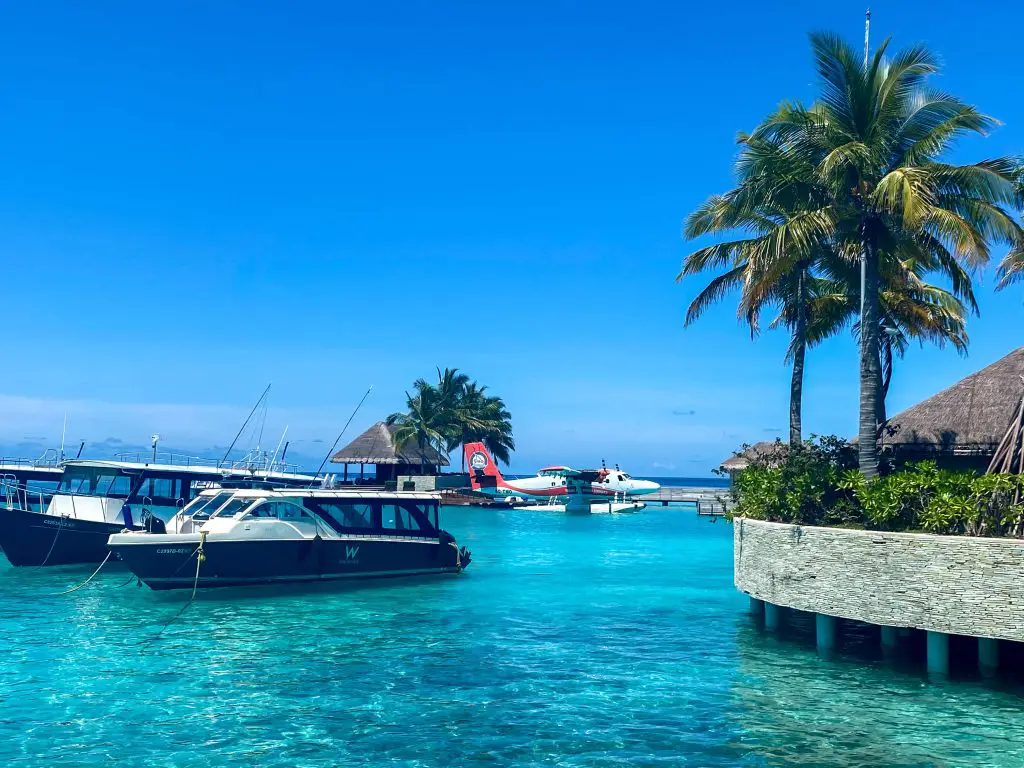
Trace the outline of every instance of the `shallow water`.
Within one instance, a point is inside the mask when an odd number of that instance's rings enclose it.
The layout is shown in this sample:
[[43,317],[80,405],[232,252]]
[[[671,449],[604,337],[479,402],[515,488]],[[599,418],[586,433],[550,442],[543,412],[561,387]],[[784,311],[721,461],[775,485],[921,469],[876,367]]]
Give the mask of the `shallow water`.
[[0,759],[5,765],[260,766],[394,765],[399,766],[657,766],[877,766],[1024,765],[1024,698],[972,683],[930,684],[914,671],[894,670],[860,655],[821,662],[808,644],[765,637],[756,627],[731,582],[731,527],[661,507],[634,516],[574,518],[543,512],[447,509],[445,526],[473,551],[474,563],[463,576],[310,592],[242,590],[206,592],[158,637],[188,596],[127,586],[125,571],[102,572],[91,586],[70,596],[51,595],[85,579],[89,569],[16,570],[0,565]]

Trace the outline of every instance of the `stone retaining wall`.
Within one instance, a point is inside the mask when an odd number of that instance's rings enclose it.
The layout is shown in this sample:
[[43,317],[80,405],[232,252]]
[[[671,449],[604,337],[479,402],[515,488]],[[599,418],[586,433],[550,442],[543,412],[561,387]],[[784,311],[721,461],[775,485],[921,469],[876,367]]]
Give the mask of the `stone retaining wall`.
[[1024,641],[1024,542],[1014,540],[865,531],[799,526],[736,518],[734,522],[734,578],[737,588],[753,597],[782,606],[878,624],[958,634]]

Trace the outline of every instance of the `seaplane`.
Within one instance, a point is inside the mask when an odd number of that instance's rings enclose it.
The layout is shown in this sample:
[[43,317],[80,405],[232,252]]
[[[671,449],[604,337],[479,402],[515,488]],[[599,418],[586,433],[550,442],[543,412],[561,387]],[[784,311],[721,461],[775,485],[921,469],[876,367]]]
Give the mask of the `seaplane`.
[[493,497],[506,499],[513,507],[526,501],[545,502],[540,508],[551,511],[582,512],[621,512],[634,511],[646,506],[634,497],[656,492],[661,488],[657,482],[636,479],[619,469],[575,470],[566,466],[553,466],[542,468],[535,477],[505,480],[489,452],[483,443],[466,443],[465,448],[466,463],[469,469],[471,487],[473,491]]

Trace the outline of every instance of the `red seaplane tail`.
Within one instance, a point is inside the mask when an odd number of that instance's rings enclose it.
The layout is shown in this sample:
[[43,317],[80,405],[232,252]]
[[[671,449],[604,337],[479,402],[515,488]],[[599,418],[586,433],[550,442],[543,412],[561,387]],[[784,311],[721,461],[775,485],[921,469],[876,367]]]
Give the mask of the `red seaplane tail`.
[[471,488],[475,491],[484,491],[498,487],[506,486],[506,484],[498,468],[486,447],[483,443],[476,442],[464,444],[464,449],[467,469],[470,476]]

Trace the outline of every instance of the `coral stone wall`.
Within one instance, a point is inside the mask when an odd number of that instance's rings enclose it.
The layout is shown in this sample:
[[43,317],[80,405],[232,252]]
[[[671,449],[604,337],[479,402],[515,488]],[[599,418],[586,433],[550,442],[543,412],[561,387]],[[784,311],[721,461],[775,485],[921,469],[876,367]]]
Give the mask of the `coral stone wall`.
[[782,606],[878,624],[959,634],[1024,641],[1024,542],[1016,540],[865,531],[790,525],[737,518],[734,522],[734,578],[737,588],[753,597]]

